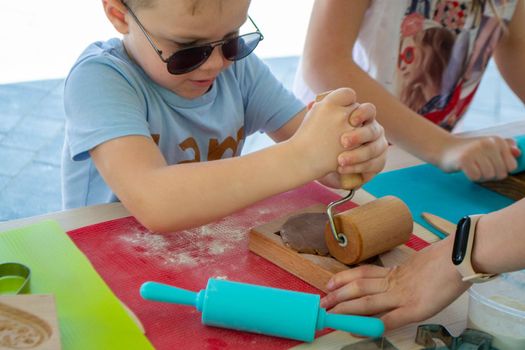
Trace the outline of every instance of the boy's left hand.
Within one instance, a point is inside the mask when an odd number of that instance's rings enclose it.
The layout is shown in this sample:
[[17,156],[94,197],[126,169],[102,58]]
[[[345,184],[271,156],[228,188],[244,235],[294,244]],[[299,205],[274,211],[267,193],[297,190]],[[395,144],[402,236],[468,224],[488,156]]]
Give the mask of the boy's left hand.
[[337,173],[332,173],[319,180],[322,184],[335,188],[341,188],[339,179],[340,175],[345,174],[359,173],[363,175],[364,182],[368,181],[383,169],[385,165],[388,143],[385,137],[383,128],[375,119],[376,112],[375,105],[368,103],[363,103],[357,109],[353,111],[350,117],[350,121],[351,125],[357,127],[350,132],[344,133],[341,137],[341,143],[345,150],[337,157],[338,164]]

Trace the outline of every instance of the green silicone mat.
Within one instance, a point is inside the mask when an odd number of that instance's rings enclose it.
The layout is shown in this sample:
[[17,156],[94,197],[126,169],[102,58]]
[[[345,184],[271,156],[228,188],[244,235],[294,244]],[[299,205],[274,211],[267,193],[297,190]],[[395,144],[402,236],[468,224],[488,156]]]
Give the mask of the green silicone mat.
[[54,294],[56,299],[59,324],[63,349],[76,349],[80,350],[93,349],[153,349],[150,343],[124,309],[120,302],[93,268],[91,264],[60,227],[58,223],[53,221],[44,221],[33,225],[0,233],[0,262],[19,262],[31,268],[31,292],[35,294]]

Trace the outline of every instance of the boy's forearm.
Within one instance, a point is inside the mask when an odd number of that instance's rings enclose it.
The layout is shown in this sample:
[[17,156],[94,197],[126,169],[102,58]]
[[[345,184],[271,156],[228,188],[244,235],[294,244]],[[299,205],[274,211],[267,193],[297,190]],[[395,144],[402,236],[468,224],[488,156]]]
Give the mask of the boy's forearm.
[[121,200],[139,220],[151,230],[159,232],[168,232],[201,225],[223,217],[265,198],[297,187],[315,178],[315,171],[306,167],[295,156],[293,146],[286,141],[263,150],[239,157],[208,162],[183,164],[159,168],[149,175],[147,188],[139,192],[140,198],[132,197]]
[[522,255],[525,250],[525,200],[523,199],[510,206],[498,211],[485,215],[480,218],[476,227],[476,236],[473,248],[472,263],[475,271],[487,273],[499,273],[518,270],[525,268],[525,260]]

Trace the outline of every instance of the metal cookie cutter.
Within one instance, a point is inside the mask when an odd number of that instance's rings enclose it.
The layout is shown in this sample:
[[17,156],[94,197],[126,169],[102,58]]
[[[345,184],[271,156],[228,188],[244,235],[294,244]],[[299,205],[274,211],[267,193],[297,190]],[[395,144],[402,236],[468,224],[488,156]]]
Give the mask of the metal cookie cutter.
[[347,345],[338,350],[400,350],[394,346],[387,338],[383,337],[382,338],[366,339],[353,344]]
[[30,269],[26,266],[22,264],[13,262],[9,262],[7,263],[0,263],[0,294],[26,294],[30,292],[30,280],[31,274]]
[[[498,350],[492,346],[493,337],[489,334],[478,330],[468,329],[464,330],[458,337],[453,337],[444,326],[436,324],[428,324],[418,326],[415,342],[420,345],[425,346],[424,350],[436,349],[449,350]],[[445,346],[445,347],[437,345],[434,339],[441,341]]]

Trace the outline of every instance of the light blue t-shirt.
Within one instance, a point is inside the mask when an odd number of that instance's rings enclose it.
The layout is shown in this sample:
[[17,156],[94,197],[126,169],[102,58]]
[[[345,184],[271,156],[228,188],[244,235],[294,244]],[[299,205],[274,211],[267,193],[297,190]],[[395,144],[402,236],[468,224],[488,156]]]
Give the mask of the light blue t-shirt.
[[97,42],[89,46],[78,59],[66,79],[64,96],[66,117],[66,129],[62,160],[62,196],[64,209],[117,201],[116,196],[106,184],[91,160],[89,151],[98,145],[112,139],[130,135],[141,135],[152,138],[158,145],[168,164],[195,161],[203,161],[240,156],[245,137],[257,131],[272,132],[278,129],[304,108],[303,104],[273,76],[266,65],[253,54],[233,64],[219,75],[210,90],[202,96],[191,100],[183,98],[153,82],[138,65],[129,58],[120,39],[112,39],[106,42]]

